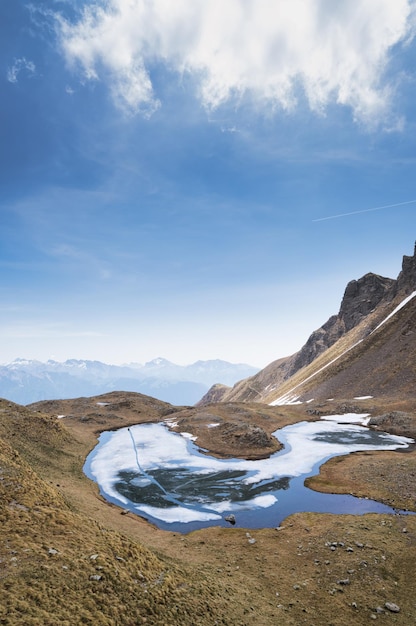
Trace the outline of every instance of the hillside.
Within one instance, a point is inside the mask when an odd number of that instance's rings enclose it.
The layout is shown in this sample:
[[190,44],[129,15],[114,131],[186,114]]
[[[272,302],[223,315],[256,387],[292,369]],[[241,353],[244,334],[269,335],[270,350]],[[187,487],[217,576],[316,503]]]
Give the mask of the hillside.
[[[207,409],[178,408],[138,394],[113,393],[98,397],[49,403],[49,410],[66,411],[66,418],[0,400],[0,562],[0,623],[25,626],[64,624],[70,626],[81,624],[116,626],[147,624],[155,626],[217,625],[242,626],[280,624],[287,626],[306,624],[343,626],[367,624],[371,615],[387,616],[390,624],[413,625],[416,607],[413,571],[416,541],[416,517],[376,515],[340,516],[304,513],[290,516],[280,528],[253,531],[254,542],[250,543],[243,528],[212,528],[184,535],[160,531],[135,515],[127,514],[100,498],[97,487],[82,474],[83,462],[99,431],[145,421],[157,421],[169,415],[201,429],[213,418]],[[229,453],[239,449],[240,437],[229,437],[234,428],[244,424],[269,430],[306,417],[303,407],[269,407],[221,404],[211,409],[221,415]],[[372,497],[374,487],[360,476],[353,485]],[[406,503],[409,486],[398,482],[396,504]],[[398,454],[407,471],[416,471],[413,454]],[[399,608],[399,613],[390,612],[385,603]]]
[[200,400],[200,406],[214,401],[229,402],[241,401],[283,404],[287,402],[350,398],[365,396],[411,400],[416,381],[416,332],[415,301],[411,296],[416,292],[416,248],[413,257],[403,257],[402,270],[396,280],[369,273],[358,280],[353,280],[347,285],[338,314],[333,316],[320,328],[313,333],[300,351],[294,355],[275,361],[255,375],[240,381],[231,388],[215,386]]

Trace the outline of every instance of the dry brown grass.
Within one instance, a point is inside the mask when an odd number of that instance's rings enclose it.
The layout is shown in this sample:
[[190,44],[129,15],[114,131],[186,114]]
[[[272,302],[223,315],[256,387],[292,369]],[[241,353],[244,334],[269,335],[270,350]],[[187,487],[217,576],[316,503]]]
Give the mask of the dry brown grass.
[[[0,624],[21,625],[92,624],[118,626],[144,624],[159,626],[216,625],[345,626],[367,624],[372,615],[384,623],[414,626],[416,611],[414,568],[416,560],[416,517],[376,515],[348,516],[301,514],[286,519],[281,530],[269,529],[249,532],[256,543],[249,543],[244,529],[213,528],[184,535],[158,530],[133,514],[121,515],[120,509],[105,502],[98,494],[97,486],[83,475],[82,466],[86,455],[95,443],[98,431],[144,421],[161,419],[170,413],[170,407],[157,402],[147,403],[135,394],[127,394],[128,405],[119,406],[120,398],[106,396],[114,406],[97,408],[97,399],[84,400],[76,411],[72,403],[73,417],[63,420],[0,401]],[[258,405],[259,425],[265,432],[305,416],[299,409],[269,411]],[[411,454],[402,454],[385,458],[385,471],[399,459],[405,474]],[[383,607],[386,601],[400,605],[400,613],[377,613],[377,607]],[[227,424],[239,423],[236,407],[220,416]],[[68,413],[69,404],[60,404],[57,413]],[[181,416],[191,424],[192,416],[184,411]],[[255,411],[248,407],[250,419],[255,420]],[[373,496],[374,485],[368,484],[369,496]],[[374,465],[374,480],[379,471]],[[103,576],[98,581],[90,576]],[[205,432],[201,418],[200,429]]]

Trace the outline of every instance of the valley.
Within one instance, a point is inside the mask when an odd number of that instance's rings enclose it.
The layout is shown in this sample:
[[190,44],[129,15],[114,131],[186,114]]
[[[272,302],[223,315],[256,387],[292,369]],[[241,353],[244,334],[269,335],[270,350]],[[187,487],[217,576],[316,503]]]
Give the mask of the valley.
[[24,406],[3,398],[0,402],[0,623],[15,626],[59,625],[154,626],[240,626],[281,624],[285,626],[367,625],[369,621],[414,626],[416,613],[414,566],[416,559],[416,515],[399,513],[399,509],[416,513],[416,445],[398,451],[362,451],[335,457],[323,464],[318,474],[307,479],[307,486],[317,492],[350,495],[377,501],[394,508],[396,512],[367,514],[302,512],[287,516],[274,527],[249,529],[231,525],[203,528],[187,533],[163,530],[126,508],[109,503],[83,471],[85,460],[97,443],[100,433],[138,425],[170,422],[172,430],[196,436],[197,445],[215,459],[266,460],[283,445],[272,433],[286,426],[320,421],[325,415],[368,414],[370,429],[416,439],[415,389],[415,302],[416,272],[415,257],[404,257],[403,270],[396,281],[368,278],[347,289],[338,317],[315,332],[301,353],[277,361],[231,387],[217,385],[194,406],[177,406],[144,394],[124,390],[68,399],[51,399]]

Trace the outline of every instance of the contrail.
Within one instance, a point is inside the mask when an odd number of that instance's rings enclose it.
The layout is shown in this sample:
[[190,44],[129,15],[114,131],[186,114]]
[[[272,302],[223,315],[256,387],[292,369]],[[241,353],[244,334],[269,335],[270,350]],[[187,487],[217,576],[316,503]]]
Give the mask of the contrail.
[[383,209],[390,208],[416,203],[416,200],[409,201],[393,204],[372,208],[351,212],[342,214],[338,214],[321,218],[313,219],[312,222],[318,222],[342,217],[359,214],[367,212],[380,210]]

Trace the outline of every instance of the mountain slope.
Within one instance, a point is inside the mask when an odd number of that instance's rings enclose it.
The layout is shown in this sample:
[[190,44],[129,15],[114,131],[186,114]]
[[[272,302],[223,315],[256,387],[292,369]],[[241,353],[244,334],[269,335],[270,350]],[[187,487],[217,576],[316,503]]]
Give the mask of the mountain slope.
[[[232,388],[212,388],[202,399],[199,404],[206,404],[212,401],[228,402],[232,401],[282,403],[298,400],[351,397],[359,395],[409,396],[416,381],[416,371],[414,367],[416,352],[416,327],[414,313],[415,302],[406,298],[416,290],[416,246],[415,255],[403,258],[402,270],[396,280],[369,273],[358,280],[353,280],[347,285],[338,315],[333,316],[319,329],[314,332],[300,351],[291,356],[275,361],[255,375],[239,382]],[[403,303],[406,305],[377,329],[377,327]]]

